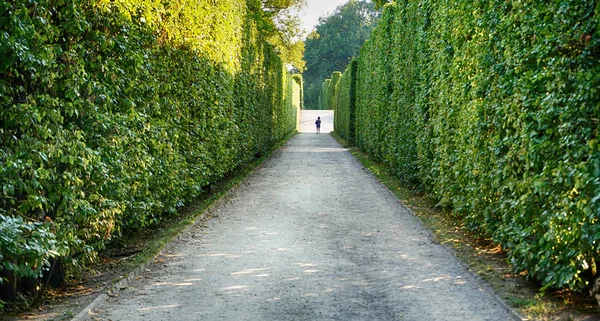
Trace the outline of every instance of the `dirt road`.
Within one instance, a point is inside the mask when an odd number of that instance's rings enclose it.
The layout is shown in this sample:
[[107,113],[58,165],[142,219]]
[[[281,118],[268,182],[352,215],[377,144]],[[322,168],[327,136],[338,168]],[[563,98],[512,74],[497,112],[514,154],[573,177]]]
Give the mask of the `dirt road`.
[[432,241],[430,235],[413,215],[405,208],[329,135],[331,116],[321,111],[323,134],[314,134],[315,112],[306,112],[300,134],[290,141],[258,170],[217,209],[207,227],[194,227],[172,248],[161,263],[149,266],[148,272],[115,297],[101,304],[88,319],[95,320],[379,320],[510,320],[511,316],[449,252]]

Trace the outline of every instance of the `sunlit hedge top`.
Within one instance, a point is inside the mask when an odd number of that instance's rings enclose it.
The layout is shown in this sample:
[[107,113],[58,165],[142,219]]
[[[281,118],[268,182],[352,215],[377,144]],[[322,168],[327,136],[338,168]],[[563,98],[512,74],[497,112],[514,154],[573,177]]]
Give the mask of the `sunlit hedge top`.
[[264,40],[258,27],[260,2],[239,0],[161,1],[17,0],[0,4],[0,152],[0,215],[22,217],[29,221],[53,221],[57,241],[69,245],[63,255],[74,264],[89,260],[110,238],[123,232],[153,224],[202,193],[208,186],[239,166],[263,153],[295,128],[296,114],[292,106],[285,102],[284,89],[293,82],[284,69],[280,58]]

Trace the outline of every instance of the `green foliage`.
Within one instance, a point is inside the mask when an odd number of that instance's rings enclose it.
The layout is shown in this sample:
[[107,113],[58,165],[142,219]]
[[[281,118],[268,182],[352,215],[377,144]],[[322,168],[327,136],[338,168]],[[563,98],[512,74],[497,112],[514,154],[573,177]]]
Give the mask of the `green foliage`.
[[[530,2],[480,1],[399,1],[385,6],[379,26],[362,48],[359,57],[356,95],[355,144],[391,167],[405,183],[424,189],[443,206],[450,207],[470,227],[492,237],[507,250],[515,270],[524,271],[548,288],[586,289],[598,274],[596,265],[600,258],[600,150],[598,140],[600,94],[600,62],[599,8],[594,1]],[[350,103],[342,103],[350,93],[350,86],[342,85],[336,111],[342,117],[350,113]],[[336,122],[343,134],[347,121]]]
[[386,4],[391,2],[391,0],[373,0],[371,1],[375,4],[375,8],[377,9],[380,9]]
[[[71,264],[82,264],[94,259],[94,253],[113,237],[125,229],[135,229],[154,224],[175,211],[233,170],[264,152],[296,128],[296,111],[284,94],[295,83],[285,71],[281,60],[258,27],[262,21],[253,10],[261,4],[254,0],[192,1],[164,2],[157,1],[17,0],[0,4],[0,127],[0,217],[23,217],[28,222],[45,221],[47,217],[54,222],[56,242],[69,245],[66,254]],[[46,231],[35,223],[22,223],[37,229]],[[0,251],[11,248],[3,244]]]
[[323,82],[321,92],[319,96],[319,100],[318,110],[334,110],[337,103],[337,97],[338,85],[342,78],[342,72],[336,71],[332,73],[331,79],[327,79]]
[[334,129],[343,139],[347,140],[350,144],[354,144],[355,134],[355,123],[356,93],[357,73],[358,61],[353,59],[344,72],[340,82],[338,90],[335,96],[336,98],[336,103],[334,107]]
[[329,109],[330,103],[330,97],[331,99],[330,91],[331,85],[330,87],[331,81],[331,79],[326,79],[323,83],[321,87],[321,91],[319,96],[319,100],[318,109],[321,110],[325,110]]
[[294,110],[296,114],[293,119],[295,121],[294,128],[298,129],[299,122],[300,118],[300,112],[303,108],[303,80],[301,74],[289,74],[288,85],[286,85],[287,91],[286,99],[285,103],[288,109]]
[[318,109],[323,110],[334,110],[337,103],[337,91],[338,85],[342,79],[342,75],[340,71],[336,71],[332,73],[331,79],[327,79],[323,82],[321,92],[319,96],[319,102]]
[[49,268],[50,264],[49,259],[63,255],[66,249],[57,242],[56,237],[51,231],[49,224],[39,222],[27,223],[20,217],[12,217],[0,215],[0,270],[6,270],[11,271],[18,277],[36,278],[41,276],[43,270]]
[[316,109],[320,108],[318,103],[323,79],[328,78],[335,70],[344,70],[353,57],[357,55],[361,46],[371,33],[379,18],[380,13],[375,10],[373,3],[366,0],[352,0],[337,8],[331,16],[321,18],[314,33],[305,40],[305,47],[304,58],[306,62],[306,69],[303,74],[306,88],[305,100],[304,104],[309,109]]
[[305,4],[305,0],[261,0],[264,8],[269,11],[272,12],[277,12],[288,9],[288,8],[293,7],[300,7]]
[[306,32],[301,27],[301,22],[298,13],[306,3],[305,0],[262,0],[262,10],[256,9],[254,15],[260,17],[259,24],[261,32],[265,34],[266,40],[275,47],[284,63],[293,65],[297,70],[302,71],[305,67],[305,62],[303,58],[304,52],[304,42],[301,40]]
[[330,88],[328,89],[329,101],[329,105],[327,109],[331,110],[335,110],[338,102],[337,96],[338,88],[339,84],[342,78],[342,73],[338,71],[334,71],[332,75],[330,85],[329,83]]
[[[301,74],[292,74],[292,78],[295,82],[296,83],[292,83],[292,90],[294,97],[292,101],[292,106],[297,109],[299,114],[300,110],[304,109],[303,102],[303,97],[304,93],[303,88],[303,79]],[[299,121],[299,118],[296,120]]]

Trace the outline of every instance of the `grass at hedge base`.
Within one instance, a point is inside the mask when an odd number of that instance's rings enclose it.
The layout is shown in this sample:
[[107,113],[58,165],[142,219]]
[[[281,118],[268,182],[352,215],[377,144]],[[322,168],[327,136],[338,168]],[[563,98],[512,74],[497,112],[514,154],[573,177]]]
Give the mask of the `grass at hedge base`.
[[577,294],[567,290],[540,293],[541,285],[527,279],[525,273],[515,274],[507,262],[507,255],[502,249],[488,238],[482,238],[462,225],[450,211],[437,207],[433,201],[424,194],[407,187],[382,163],[374,160],[365,153],[350,145],[349,141],[339,136],[335,131],[330,133],[343,146],[350,149],[353,156],[383,184],[408,208],[420,219],[424,226],[434,234],[438,242],[451,249],[456,256],[474,273],[487,282],[499,297],[510,306],[527,318],[534,320],[585,320],[598,314],[599,310],[595,301],[586,295]]

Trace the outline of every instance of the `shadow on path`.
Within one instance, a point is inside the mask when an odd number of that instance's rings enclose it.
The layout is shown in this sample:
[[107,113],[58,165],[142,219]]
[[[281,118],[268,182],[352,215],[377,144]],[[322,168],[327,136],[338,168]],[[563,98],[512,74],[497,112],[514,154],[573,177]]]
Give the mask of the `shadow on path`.
[[[320,111],[307,111],[301,123],[307,128],[288,142],[241,186],[231,193],[227,201],[211,213],[214,217],[208,227],[196,226],[186,234],[137,281],[119,297],[111,298],[91,314],[89,320],[289,320],[293,321],[334,320],[414,320],[499,321],[510,320],[511,316],[463,265],[441,246],[432,242],[428,231],[423,228],[418,220],[329,135],[314,135],[314,120],[318,112],[327,125],[333,114]],[[330,132],[329,128],[323,126],[322,132]]]

